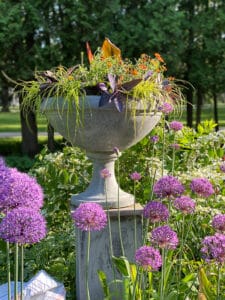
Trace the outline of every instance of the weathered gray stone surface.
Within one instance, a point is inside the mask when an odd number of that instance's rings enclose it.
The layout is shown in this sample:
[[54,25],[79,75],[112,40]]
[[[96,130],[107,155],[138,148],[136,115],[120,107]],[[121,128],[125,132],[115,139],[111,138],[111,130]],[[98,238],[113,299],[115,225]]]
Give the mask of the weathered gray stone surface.
[[[88,279],[90,292],[90,296],[91,300],[103,300],[104,298],[102,289],[98,277],[97,271],[100,270],[104,271],[107,277],[108,282],[112,281],[114,277],[113,267],[111,258],[109,236],[109,229],[107,226],[105,229],[99,232],[91,232],[91,245],[90,252],[89,275]],[[122,236],[123,244],[126,256],[130,262],[134,262],[135,247],[134,238],[134,218],[136,218],[137,226],[137,247],[142,246],[142,207],[138,204],[134,213],[133,205],[126,208],[120,209]],[[87,233],[76,229],[76,280],[77,300],[82,300],[86,299],[85,277],[86,267]],[[111,224],[111,228],[113,244],[113,255],[117,257],[122,256],[121,246],[119,237],[118,218],[118,210],[116,209],[109,210]],[[113,285],[111,290],[114,294],[114,299],[121,300],[121,287],[119,286]],[[115,278],[120,279],[121,277],[116,271]]]
[[[160,120],[161,113],[150,113],[147,107],[143,108],[143,103],[137,102],[135,114],[132,100],[123,112],[119,112],[112,103],[102,107],[98,107],[100,96],[86,96],[86,98],[80,101],[80,109],[79,120],[77,114],[75,105],[68,107],[68,103],[62,101],[64,99],[48,99],[48,102],[43,102],[42,109],[54,129],[61,134],[74,145],[86,150],[88,156],[93,162],[94,170],[92,180],[87,190],[81,194],[72,196],[71,202],[75,207],[81,202],[88,202],[93,201],[99,203],[105,207],[115,208],[119,206],[124,207],[134,204],[134,196],[126,193],[119,188],[115,178],[114,169],[114,163],[116,159],[113,149],[116,147],[121,151],[130,147],[139,141],[151,131]],[[100,169],[108,168],[111,173],[111,178],[106,178],[106,184],[107,192],[105,192],[104,180],[100,176]],[[120,201],[118,204],[118,189],[120,194]]]

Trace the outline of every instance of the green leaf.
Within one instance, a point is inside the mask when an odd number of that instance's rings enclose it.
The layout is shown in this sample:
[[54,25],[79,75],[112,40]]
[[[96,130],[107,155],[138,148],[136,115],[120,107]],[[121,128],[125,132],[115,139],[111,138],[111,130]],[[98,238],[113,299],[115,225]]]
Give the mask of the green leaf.
[[208,279],[203,267],[201,267],[198,274],[199,278],[199,291],[203,293],[209,300],[214,300],[215,298],[215,294],[211,291],[213,291],[213,287],[211,283]]
[[104,272],[100,270],[97,271],[98,275],[103,291],[105,299],[109,299],[110,294],[109,289],[109,287],[107,283],[107,278]]
[[123,276],[131,278],[130,266],[129,262],[126,257],[122,257],[122,256],[118,258],[114,256],[112,258],[113,262],[118,270]]

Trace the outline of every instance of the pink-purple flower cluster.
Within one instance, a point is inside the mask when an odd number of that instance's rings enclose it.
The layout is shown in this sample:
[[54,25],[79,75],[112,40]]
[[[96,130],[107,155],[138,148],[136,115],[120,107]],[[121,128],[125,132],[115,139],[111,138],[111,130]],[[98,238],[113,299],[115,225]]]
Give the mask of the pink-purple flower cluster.
[[132,172],[134,173],[130,174],[130,178],[134,181],[139,181],[141,178],[142,177],[140,173],[136,172]]
[[43,204],[43,192],[41,186],[37,183],[36,179],[29,176],[28,174],[20,172],[14,168],[8,168],[7,179],[7,187],[8,191],[5,195],[4,199],[1,199],[0,206],[0,211],[5,212],[10,210],[21,206],[26,207],[30,207],[36,210],[40,209]]
[[46,224],[45,220],[41,214],[37,211],[31,208],[24,207],[20,207],[14,209],[7,213],[5,217],[2,220],[0,226],[0,238],[11,243],[27,244],[33,244],[38,242],[45,237],[46,233]]
[[138,265],[139,265],[144,269],[150,271],[157,271],[162,265],[162,259],[159,250],[149,246],[143,246],[136,250],[135,257],[135,259]]
[[211,236],[207,236],[203,239],[202,244],[201,252],[202,252],[204,260],[207,262],[216,262],[222,264],[224,264],[225,262],[225,235],[220,233],[215,233],[215,235]]
[[151,235],[151,242],[161,248],[171,249],[175,249],[177,246],[179,242],[176,232],[171,229],[170,226],[166,225],[155,228],[155,229],[152,230]]
[[100,176],[105,179],[111,176],[111,175],[110,171],[106,168],[102,169],[100,172]]
[[196,178],[191,181],[190,186],[191,190],[197,194],[203,197],[207,197],[211,196],[214,192],[213,186],[212,185],[209,181],[208,179],[204,178]]
[[175,131],[179,131],[183,128],[183,124],[181,122],[177,121],[172,121],[172,123],[171,121],[169,125],[170,129],[171,129]]
[[159,140],[159,136],[155,135],[155,136],[150,137],[150,141],[154,143],[157,143]]
[[225,173],[225,162],[222,162],[220,165],[220,170]]
[[225,231],[225,214],[219,214],[215,216],[212,221],[212,225],[215,230],[219,232],[224,233]]
[[166,197],[175,197],[181,195],[184,191],[184,187],[177,178],[169,175],[170,176],[164,176],[157,181],[154,185],[153,190],[156,195],[161,198]]
[[144,208],[143,211],[143,216],[148,219],[152,223],[154,223],[168,220],[169,216],[169,211],[167,207],[163,204],[160,202],[156,201],[152,201],[148,203],[147,203]]
[[180,145],[176,143],[173,143],[169,146],[172,148],[176,150],[179,150],[180,149]]
[[189,197],[187,196],[183,196],[176,198],[174,201],[174,207],[179,210],[183,213],[186,214],[190,214],[194,212],[195,210],[195,201]]
[[168,102],[164,102],[163,105],[159,108],[159,112],[160,111],[165,114],[167,115],[171,113],[174,109],[173,105],[172,104]]
[[24,173],[20,172],[14,168],[8,168],[5,164],[3,159],[0,159],[0,213],[5,214],[0,224],[0,237],[6,241],[13,243],[26,244],[24,243],[32,244],[37,242],[46,236],[46,224],[44,219],[40,212],[40,209],[43,204],[43,192],[41,186],[37,183],[35,179]]
[[73,219],[76,226],[82,231],[98,231],[102,229],[106,226],[107,222],[107,218],[106,214],[101,205],[98,204],[93,202],[88,202],[86,203],[81,203],[77,209],[72,213],[72,219]]

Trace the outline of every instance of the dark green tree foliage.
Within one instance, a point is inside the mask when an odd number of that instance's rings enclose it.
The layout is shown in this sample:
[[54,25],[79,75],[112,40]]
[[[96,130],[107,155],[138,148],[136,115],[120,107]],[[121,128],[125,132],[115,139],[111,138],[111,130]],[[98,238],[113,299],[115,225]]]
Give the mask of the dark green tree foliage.
[[[88,1],[54,0],[23,0],[19,1],[11,0],[2,0],[0,4],[0,69],[5,71],[10,77],[16,80],[23,80],[32,79],[34,69],[43,70],[62,64],[68,67],[74,65],[81,60],[81,51],[85,52],[85,42],[89,41],[94,52],[102,43],[103,39],[107,37],[120,47],[124,56],[129,57],[137,57],[142,53],[153,55],[157,51],[165,58],[168,68],[168,74],[188,81],[196,88],[196,94],[188,83],[185,90],[189,103],[194,103],[194,96],[197,95],[199,105],[207,95],[211,96],[223,92],[224,68],[224,54],[225,2],[221,0],[147,0],[132,1],[124,0]],[[188,125],[192,126],[192,105],[187,105],[188,113]],[[8,84],[0,73],[0,86]]]

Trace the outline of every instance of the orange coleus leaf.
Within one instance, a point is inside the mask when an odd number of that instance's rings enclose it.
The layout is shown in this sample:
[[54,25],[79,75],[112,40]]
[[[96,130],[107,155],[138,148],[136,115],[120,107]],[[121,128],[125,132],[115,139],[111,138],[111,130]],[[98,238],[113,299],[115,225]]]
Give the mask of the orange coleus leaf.
[[90,63],[93,61],[94,57],[91,50],[90,46],[88,42],[86,42],[86,47],[88,59]]
[[163,63],[164,63],[164,60],[159,53],[155,53],[154,56],[155,54],[156,59]]
[[102,46],[101,51],[102,49],[102,55],[103,59],[112,56],[117,57],[120,61],[121,59],[121,50],[116,46],[107,38],[105,38],[105,39]]

